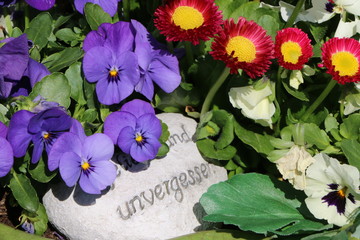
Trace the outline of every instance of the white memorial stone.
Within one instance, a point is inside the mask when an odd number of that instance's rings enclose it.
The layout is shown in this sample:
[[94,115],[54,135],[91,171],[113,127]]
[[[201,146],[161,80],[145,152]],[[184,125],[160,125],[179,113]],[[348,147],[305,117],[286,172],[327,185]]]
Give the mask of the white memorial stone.
[[149,165],[143,164],[127,165],[128,172],[119,166],[120,172],[113,186],[101,195],[92,195],[82,192],[78,187],[70,188],[63,184],[53,186],[45,195],[43,200],[50,222],[62,233],[72,240],[158,240],[162,240],[192,233],[196,230],[203,229],[205,225],[201,223],[204,212],[198,201],[211,185],[227,179],[227,174],[225,169],[206,162],[201,156],[192,138],[196,128],[196,123],[193,119],[185,117],[180,114],[170,113],[158,114],[159,118],[168,125],[170,136],[167,143],[171,149],[164,158],[152,160]]

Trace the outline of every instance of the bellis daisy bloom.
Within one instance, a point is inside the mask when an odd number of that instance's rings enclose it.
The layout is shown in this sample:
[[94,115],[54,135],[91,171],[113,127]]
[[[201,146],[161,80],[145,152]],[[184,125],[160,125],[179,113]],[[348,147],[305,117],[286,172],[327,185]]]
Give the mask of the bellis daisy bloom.
[[307,207],[314,216],[319,219],[326,219],[331,224],[342,226],[348,223],[349,218],[355,209],[356,209],[360,206],[359,183],[359,172],[356,167],[344,164],[340,164],[336,159],[330,157],[325,154],[319,154],[314,156],[315,162],[306,169],[306,186],[304,190],[308,197],[305,200]]
[[280,65],[287,69],[294,70],[302,70],[303,66],[309,59],[313,55],[312,49],[312,45],[311,47],[310,40],[305,32],[297,28],[287,28],[277,32],[275,43],[275,55]]
[[161,145],[159,141],[162,131],[161,122],[155,115],[155,111],[149,103],[141,100],[135,99],[123,105],[120,111],[111,113],[106,119],[104,125],[104,133],[108,135],[112,140],[115,145],[116,143],[125,154],[130,154],[133,159],[139,162],[150,160],[155,158]]
[[238,69],[242,69],[252,78],[261,76],[269,69],[271,62],[270,60],[274,58],[274,44],[270,36],[266,34],[266,32],[263,28],[253,21],[249,21],[242,17],[241,16],[236,24],[233,19],[224,22],[224,27],[215,38],[212,44],[212,50],[210,53],[214,59],[224,61],[230,69],[230,73],[235,74]]
[[357,40],[350,38],[332,38],[323,45],[321,49],[322,51],[322,58],[324,65],[327,69],[327,73],[331,74],[334,80],[338,81],[341,85],[350,82],[356,82],[360,81],[360,44]]
[[221,13],[218,9],[213,0],[173,0],[171,1],[166,1],[165,5],[157,8],[154,14],[155,17],[154,22],[159,31],[166,36],[166,41],[190,41],[195,45],[199,44],[200,39],[205,41],[212,37],[221,29],[222,17]]
[[7,132],[7,128],[6,125],[1,122],[0,123],[0,177],[2,177],[8,174],[14,163],[13,152],[12,148],[10,144],[6,139]]

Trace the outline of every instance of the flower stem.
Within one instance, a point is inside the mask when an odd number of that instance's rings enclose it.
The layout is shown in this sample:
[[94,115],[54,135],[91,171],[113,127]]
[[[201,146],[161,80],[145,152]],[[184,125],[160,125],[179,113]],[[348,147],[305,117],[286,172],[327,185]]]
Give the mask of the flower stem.
[[30,28],[29,27],[29,22],[30,24],[29,16],[30,18],[29,14],[30,16],[29,7],[30,6],[25,6],[24,15],[24,21],[25,19],[24,25],[24,29]]
[[299,0],[296,5],[293,12],[292,13],[284,27],[285,28],[291,27],[293,25],[305,2],[305,0]]
[[215,95],[227,78],[230,72],[230,69],[227,67],[225,67],[223,71],[219,77],[210,89],[205,99],[201,109],[200,118],[201,118],[209,111],[210,107],[210,105]]
[[308,118],[313,112],[323,101],[328,95],[337,83],[337,81],[331,79],[323,91],[318,97],[306,111],[301,118],[301,120],[306,121]]
[[130,21],[130,4],[129,0],[122,0],[123,8],[123,12],[124,20],[126,21]]
[[194,60],[192,48],[192,46],[191,42],[187,41],[185,41],[185,46],[186,56],[188,64],[188,68],[189,67],[193,64]]

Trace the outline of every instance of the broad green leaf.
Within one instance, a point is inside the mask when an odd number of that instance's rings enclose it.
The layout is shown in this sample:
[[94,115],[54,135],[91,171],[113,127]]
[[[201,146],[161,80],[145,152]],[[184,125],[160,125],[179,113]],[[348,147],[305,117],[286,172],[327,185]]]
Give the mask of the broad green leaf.
[[0,240],[48,240],[48,238],[44,238],[39,236],[30,234],[23,231],[18,230],[12,227],[10,227],[4,224],[0,223]]
[[341,141],[341,148],[343,152],[348,160],[349,164],[354,166],[358,168],[360,171],[360,144],[357,140],[351,139],[345,139]]
[[317,43],[320,43],[324,37],[327,31],[329,25],[327,23],[321,24],[308,23],[309,26],[310,24],[310,31],[314,38]]
[[40,204],[37,213],[36,211],[37,217],[36,216],[37,221],[34,222],[35,234],[40,235],[41,235],[47,230],[48,226],[48,216],[47,216],[45,207],[41,204]]
[[45,66],[52,72],[56,72],[62,70],[62,69],[67,67],[74,63],[78,60],[83,56],[83,51],[79,48],[75,47],[73,48],[66,48],[60,52],[55,53],[47,57],[42,61]]
[[204,138],[216,136],[220,131],[220,128],[214,122],[210,121],[208,121],[205,125],[198,129],[197,128],[196,137],[198,139],[204,139]]
[[85,110],[85,111],[81,117],[80,122],[86,122],[91,123],[95,121],[98,115],[98,113],[96,109],[89,109]]
[[282,83],[287,92],[294,97],[302,101],[306,101],[305,102],[309,101],[309,100],[305,93],[301,91],[297,91],[297,90],[291,88],[286,82],[282,81]]
[[328,115],[325,120],[324,123],[325,127],[325,131],[328,132],[333,129],[338,129],[339,124],[336,119],[333,115]]
[[84,80],[81,75],[81,62],[77,62],[73,64],[66,70],[65,75],[71,88],[71,96],[77,103],[81,105],[85,105],[86,103],[84,96],[83,86]]
[[258,153],[262,153],[266,155],[273,151],[274,149],[270,142],[269,138],[265,136],[246,129],[242,127],[239,123],[234,120],[234,128],[236,136],[243,142],[248,145],[255,149]]
[[58,17],[54,23],[54,29],[57,29],[58,28],[67,22],[72,18],[74,14],[70,14],[72,15],[62,16],[62,15]]
[[12,177],[10,181],[9,186],[14,196],[18,203],[21,207],[29,212],[33,212],[34,213],[38,210],[39,206],[39,200],[36,192],[29,179],[23,174],[17,174],[14,170],[12,173]]
[[196,142],[196,144],[201,153],[206,157],[218,160],[229,160],[233,158],[236,153],[237,149],[230,145],[222,149],[216,149],[214,145],[215,145],[216,142],[210,139],[201,139]]
[[46,76],[40,81],[36,83],[30,95],[30,96],[33,100],[35,98],[39,95],[43,97],[48,101],[53,101],[58,103],[66,108],[68,108],[70,104],[70,90],[71,92],[70,86],[67,79],[64,74],[60,73],[53,73],[53,74]]
[[307,123],[309,124],[304,124],[304,138],[306,143],[310,144],[314,144],[320,149],[324,149],[326,148],[330,145],[329,138],[324,130],[320,129],[316,124],[312,123]]
[[305,219],[298,210],[301,204],[300,200],[294,199],[292,200],[285,198],[285,193],[275,187],[276,180],[271,180],[268,176],[255,173],[237,175],[226,181],[211,186],[205,194],[201,197],[200,202],[208,215],[204,217],[204,221],[219,222],[235,225],[242,229],[264,234],[271,232],[275,232],[280,235],[287,235],[305,231],[314,231],[319,229],[326,228],[323,224]]
[[221,10],[223,15],[223,19],[228,19],[236,9],[237,9],[242,5],[250,1],[246,0],[215,0],[216,5],[219,6],[219,10]]
[[241,5],[240,7],[236,9],[231,13],[230,18],[233,18],[237,23],[237,19],[241,16],[241,17],[245,17],[248,20],[256,20],[256,16],[255,12],[257,8],[258,10],[259,4],[259,2],[253,1],[252,1]]
[[28,39],[29,39],[33,41],[35,45],[37,45],[39,49],[41,49],[46,46],[47,42],[48,44],[48,39],[51,34],[52,30],[52,19],[51,15],[47,12],[42,12],[33,19],[32,20],[29,25],[29,28],[25,29],[25,33],[27,34]]
[[68,43],[74,40],[76,40],[80,37],[75,33],[74,33],[72,29],[68,28],[63,28],[61,29],[55,33],[55,36],[59,39],[67,43]]
[[[256,23],[263,27],[266,31],[268,35],[270,35],[274,40],[276,35],[279,29],[279,25],[275,18],[269,15],[262,15],[264,16],[260,16],[257,20]],[[257,14],[257,11],[256,12]]]
[[235,230],[224,230],[220,229],[218,230],[214,230],[202,231],[191,234],[178,237],[170,239],[171,240],[255,240],[268,239],[264,237],[265,236],[255,234],[250,232],[243,232]]
[[348,139],[357,139],[359,138],[360,130],[360,114],[356,113],[357,114],[351,114],[348,118],[344,119],[342,124],[340,126],[340,134],[344,137]]
[[29,167],[29,172],[32,178],[37,181],[42,183],[46,183],[56,176],[56,172],[50,172],[47,167],[43,158],[40,158],[39,162],[36,164],[31,164]]
[[229,145],[230,145],[234,138],[234,119],[233,115],[230,114],[223,110],[217,110],[213,112],[213,116],[212,121],[213,121],[221,128],[220,135],[216,141],[215,145],[214,145],[216,149],[223,149]]
[[84,14],[89,25],[92,30],[97,30],[98,27],[103,23],[111,23],[112,21],[112,19],[108,13],[104,12],[104,11],[98,4],[88,3],[90,2],[86,3],[84,10]]

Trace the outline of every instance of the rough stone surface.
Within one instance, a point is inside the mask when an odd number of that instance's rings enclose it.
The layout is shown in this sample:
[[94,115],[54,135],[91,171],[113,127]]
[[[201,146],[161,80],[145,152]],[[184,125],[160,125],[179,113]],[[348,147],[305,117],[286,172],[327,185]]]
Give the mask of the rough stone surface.
[[226,170],[204,161],[192,139],[197,123],[192,119],[183,116],[179,114],[169,113],[157,116],[168,125],[170,133],[168,143],[170,150],[166,157],[153,160],[146,164],[133,164],[128,159],[118,156],[117,160],[123,164],[119,168],[119,175],[111,188],[104,191],[103,195],[90,195],[83,192],[78,187],[69,188],[62,184],[54,186],[47,192],[43,199],[50,222],[60,231],[73,240],[108,240],[112,239],[147,240],[167,239],[187,234],[206,228],[208,223],[201,223],[204,212],[198,202],[202,194],[213,184],[227,179]]

